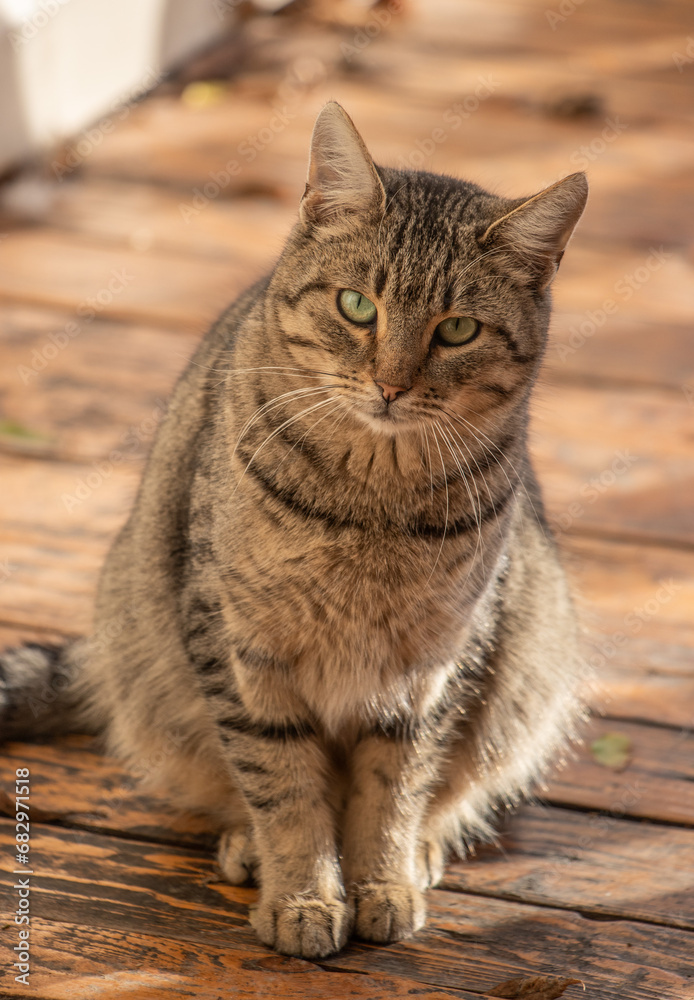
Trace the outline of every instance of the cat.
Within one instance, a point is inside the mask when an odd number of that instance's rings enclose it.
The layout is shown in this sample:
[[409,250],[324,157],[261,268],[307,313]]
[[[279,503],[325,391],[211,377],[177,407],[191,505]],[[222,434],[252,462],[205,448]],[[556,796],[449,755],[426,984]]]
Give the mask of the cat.
[[[111,548],[100,579],[93,635],[64,648],[30,645],[4,653],[0,675],[4,737],[79,728],[107,734],[108,746],[182,808],[212,811],[221,824],[218,864],[235,885],[256,876],[261,890],[250,920],[261,941],[283,953],[313,960],[340,950],[351,935],[378,943],[406,938],[425,922],[425,889],[440,880],[447,855],[493,834],[496,811],[519,801],[572,737],[582,710],[577,684],[581,667],[574,611],[527,452],[528,402],[546,344],[552,279],[588,196],[585,175],[576,172],[528,199],[505,199],[453,177],[376,166],[342,106],[330,101],[318,115],[311,142],[308,178],[297,221],[272,272],[239,297],[209,331],[173,392],[129,519]],[[41,712],[31,693],[52,688],[61,694]]]

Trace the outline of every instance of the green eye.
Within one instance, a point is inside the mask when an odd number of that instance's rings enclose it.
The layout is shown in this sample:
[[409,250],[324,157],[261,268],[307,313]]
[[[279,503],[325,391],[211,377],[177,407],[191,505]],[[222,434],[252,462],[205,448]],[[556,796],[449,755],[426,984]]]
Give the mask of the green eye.
[[367,325],[371,323],[375,320],[377,313],[377,309],[373,302],[365,296],[354,290],[345,289],[340,292],[337,300],[340,311],[345,318],[355,323]]
[[461,345],[472,341],[480,331],[481,325],[478,321],[471,317],[449,317],[438,324],[435,330],[435,335],[441,343],[450,346]]

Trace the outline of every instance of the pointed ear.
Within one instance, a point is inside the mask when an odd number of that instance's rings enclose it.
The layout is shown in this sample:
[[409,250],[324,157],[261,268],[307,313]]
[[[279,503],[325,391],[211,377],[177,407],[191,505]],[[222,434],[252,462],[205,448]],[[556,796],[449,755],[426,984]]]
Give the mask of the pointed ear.
[[588,192],[586,174],[579,172],[570,175],[525,201],[493,223],[486,231],[481,242],[498,248],[498,256],[506,259],[513,271],[539,291],[545,289],[554,277],[568,242],[585,206]]
[[312,136],[307,184],[300,206],[300,217],[303,222],[317,224],[334,223],[349,215],[382,211],[385,204],[385,191],[366,147],[350,118],[337,102],[329,102],[322,109],[316,121]]

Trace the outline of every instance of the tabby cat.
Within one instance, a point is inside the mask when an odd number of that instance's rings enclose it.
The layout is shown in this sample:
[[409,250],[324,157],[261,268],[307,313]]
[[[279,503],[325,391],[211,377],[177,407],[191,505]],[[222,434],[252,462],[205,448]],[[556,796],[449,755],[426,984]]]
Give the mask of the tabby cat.
[[[222,825],[219,866],[232,884],[257,875],[261,894],[250,918],[260,940],[286,954],[318,959],[341,948],[351,934],[377,943],[412,935],[425,922],[425,888],[440,881],[446,856],[492,834],[495,812],[518,801],[571,737],[579,710],[575,684],[580,670],[574,615],[527,452],[528,401],[546,343],[552,278],[587,197],[586,177],[575,173],[531,198],[507,200],[467,182],[423,172],[376,167],[345,110],[332,101],[322,109],[313,131],[308,179],[296,224],[273,271],[241,296],[209,331],[175,389],[130,518],[111,549],[101,577],[93,636],[61,649],[31,645],[3,655],[0,689],[6,737],[74,727],[107,732],[109,747],[183,808],[213,810]],[[52,688],[61,690],[59,706],[31,695]]]

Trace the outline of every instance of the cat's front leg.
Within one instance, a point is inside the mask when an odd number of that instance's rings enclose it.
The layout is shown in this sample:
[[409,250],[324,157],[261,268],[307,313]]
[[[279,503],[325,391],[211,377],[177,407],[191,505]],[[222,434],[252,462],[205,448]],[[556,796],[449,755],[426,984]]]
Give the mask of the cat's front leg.
[[337,853],[334,811],[331,806],[328,782],[329,766],[310,722],[294,713],[266,712],[261,716],[238,701],[217,719],[227,761],[250,813],[259,868],[260,894],[258,905],[251,913],[251,923],[262,942],[285,954],[313,959],[335,953],[345,944],[351,929],[351,907],[345,896]]
[[354,749],[352,760],[352,786],[344,824],[343,867],[347,889],[355,908],[355,934],[364,939],[383,943],[407,937],[423,926],[427,914],[418,868],[418,847],[419,831],[435,778],[438,754],[436,741],[429,738],[425,726],[422,734],[413,735],[396,726],[363,736]]

